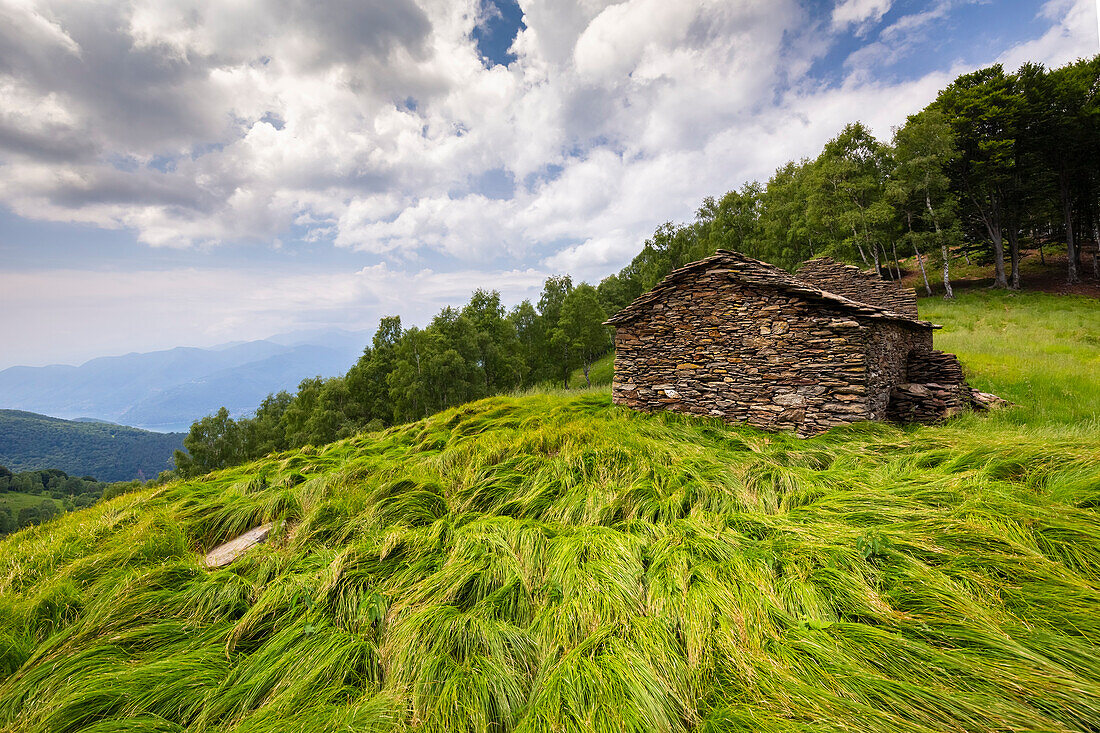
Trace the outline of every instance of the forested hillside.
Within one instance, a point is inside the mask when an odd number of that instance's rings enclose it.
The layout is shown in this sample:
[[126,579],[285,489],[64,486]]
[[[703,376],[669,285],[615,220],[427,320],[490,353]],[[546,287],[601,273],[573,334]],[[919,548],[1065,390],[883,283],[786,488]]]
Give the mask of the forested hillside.
[[672,269],[727,247],[790,269],[811,256],[828,255],[879,271],[883,277],[902,278],[901,260],[910,257],[928,294],[937,279],[952,297],[950,271],[954,261],[989,265],[996,288],[1013,289],[1020,287],[1020,253],[1041,244],[1063,248],[1066,280],[1100,279],[1096,247],[1100,212],[1100,56],[1051,71],[1030,63],[1012,74],[997,65],[958,77],[925,109],[909,118],[887,141],[877,140],[864,125],[853,121],[826,144],[817,158],[786,162],[767,182],[751,182],[719,198],[706,198],[690,224],[662,224],[625,269],[593,286],[563,277],[548,278],[537,303],[525,301],[506,312],[497,293],[481,289],[461,308],[444,308],[428,326],[404,328],[399,316],[384,318],[362,357],[343,377],[302,381],[296,394],[271,394],[250,418],[233,420],[225,409],[194,424],[176,461],[180,473],[194,475],[287,448],[324,444],[366,429],[410,421],[476,398],[543,383],[566,383],[573,368],[584,371],[612,346],[601,321],[653,286]]
[[69,421],[16,410],[0,410],[0,463],[16,473],[44,469],[57,469],[74,476],[90,475],[102,481],[128,481],[132,479],[154,479],[163,471],[171,469],[173,452],[182,446],[183,433],[157,433],[106,423]]

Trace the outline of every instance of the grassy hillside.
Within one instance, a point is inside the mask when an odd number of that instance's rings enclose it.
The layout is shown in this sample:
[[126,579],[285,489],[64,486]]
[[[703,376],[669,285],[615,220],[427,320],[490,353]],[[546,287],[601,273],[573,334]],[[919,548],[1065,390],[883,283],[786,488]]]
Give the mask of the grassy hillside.
[[[1014,731],[1085,731],[1100,728],[1100,432],[1072,412],[1098,407],[1087,381],[1051,372],[1056,388],[1080,391],[1047,411],[1024,401],[1026,373],[980,371],[998,341],[966,338],[960,320],[948,330],[978,384],[1016,389],[1020,407],[990,416],[968,416],[938,428],[850,427],[808,441],[671,415],[647,416],[612,407],[606,390],[489,398],[416,423],[117,498],[0,542],[0,729],[17,731],[550,731]],[[223,571],[205,571],[199,553],[264,521],[276,521],[274,539]],[[1039,304],[1034,339],[1040,367],[1059,361],[1061,311]],[[1026,300],[1004,302],[1008,317]],[[1089,355],[1074,348],[1067,364]]]
[[921,299],[919,306],[922,317],[944,325],[944,329],[934,335],[937,348],[959,354],[971,382],[981,389],[993,392],[1017,404],[1018,408],[1008,413],[1014,422],[1023,425],[1050,422],[1076,424],[1092,423],[1099,431],[1100,407],[1100,300],[1081,296],[1038,293],[1006,293],[983,289],[959,291],[954,303],[937,298]]
[[[612,352],[602,357],[592,364],[589,373],[589,380],[592,386],[610,385],[614,375],[614,367],[613,363],[614,353]],[[570,374],[569,384],[570,388],[578,389],[586,387],[586,381],[582,370],[578,368]]]
[[0,492],[0,510],[8,510],[13,517],[17,517],[20,510],[29,507],[36,507],[42,504],[43,501],[48,501],[54,503],[61,512],[64,508],[62,504],[48,496],[30,494],[12,491]]
[[172,455],[175,450],[182,448],[183,433],[156,433],[129,427],[105,423],[69,421],[16,410],[0,410],[0,463],[15,473],[56,467],[74,476],[90,475],[102,481],[126,481],[142,476],[146,479],[153,479],[162,471],[172,468]]

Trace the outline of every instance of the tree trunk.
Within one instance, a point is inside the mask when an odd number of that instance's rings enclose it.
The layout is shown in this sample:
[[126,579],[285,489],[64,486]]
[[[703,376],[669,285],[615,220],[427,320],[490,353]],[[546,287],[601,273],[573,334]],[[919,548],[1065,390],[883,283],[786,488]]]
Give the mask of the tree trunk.
[[914,241],[913,243],[914,249],[917,261],[921,271],[927,294],[930,297],[933,293],[928,278],[921,254]]
[[1020,278],[1019,265],[1020,261],[1018,232],[1015,225],[1011,225],[1008,232],[1011,262],[1011,289],[1020,290]]
[[943,280],[945,288],[945,299],[954,299],[953,290],[950,281],[949,271],[950,255],[947,245],[941,241],[941,252],[943,259]]
[[896,241],[892,241],[891,245],[894,259],[894,265],[896,273],[897,279],[899,282],[901,279],[900,263],[896,247]]
[[583,374],[586,382],[586,386],[590,388],[591,386],[589,375],[591,364],[588,358],[586,356],[583,362]]
[[1068,262],[1067,282],[1072,284],[1079,282],[1078,263],[1078,255],[1073,228],[1072,205],[1068,184],[1063,177],[1060,177],[1059,186],[1062,201],[1063,213],[1066,229],[1067,250]]
[[930,201],[930,196],[926,188],[926,205],[933,223],[936,237],[940,244],[943,261],[943,280],[945,288],[945,299],[953,299],[954,296],[950,281],[949,270],[950,255],[948,245],[944,240],[938,224],[938,220]]
[[1093,219],[1093,242],[1094,246],[1092,260],[1094,278],[1100,280],[1100,213],[1096,213]]
[[1008,282],[1006,274],[1004,252],[1003,234],[999,226],[997,227],[990,227],[990,232],[993,242],[995,265],[995,278],[994,287],[1004,289],[1008,289]]
[[859,241],[857,229],[853,223],[852,227],[853,233],[853,241],[855,242],[858,251],[864,264],[868,265],[869,263],[865,253]]
[[889,257],[889,253],[885,249],[885,245],[880,243],[880,246],[887,274],[892,280],[900,279],[900,268],[892,268]]

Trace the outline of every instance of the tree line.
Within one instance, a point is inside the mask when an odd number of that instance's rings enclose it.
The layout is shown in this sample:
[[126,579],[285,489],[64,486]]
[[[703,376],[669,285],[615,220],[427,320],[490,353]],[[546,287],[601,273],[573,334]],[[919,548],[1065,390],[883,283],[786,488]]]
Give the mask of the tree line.
[[[611,347],[610,331],[601,323],[678,267],[726,247],[790,269],[809,258],[826,255],[875,269],[885,278],[901,278],[901,259],[914,255],[929,296],[932,289],[925,263],[936,264],[947,297],[952,297],[950,266],[959,257],[992,261],[996,287],[1019,288],[1021,246],[1037,239],[1064,241],[1068,260],[1067,281],[1081,278],[1081,240],[1100,238],[1100,56],[1052,70],[1030,63],[1009,74],[999,64],[957,77],[932,103],[894,130],[890,141],[880,141],[859,121],[848,125],[813,159],[786,162],[765,184],[754,180],[720,198],[706,197],[690,224],[661,224],[627,266],[594,286],[563,276],[548,277],[536,304],[526,300],[507,311],[496,291],[477,290],[465,306],[444,308],[425,328],[405,328],[397,316],[384,317],[359,361],[342,377],[304,379],[296,392],[269,395],[252,416],[234,420],[225,408],[194,423],[175,459],[178,474],[196,475],[286,449],[323,444],[364,431],[417,419],[476,398],[541,384],[567,383],[571,370],[587,368]],[[1100,264],[1094,251],[1091,270],[1100,278]]]
[[498,292],[478,289],[462,308],[444,307],[426,327],[404,327],[398,315],[382,318],[369,346],[343,377],[303,379],[295,395],[284,391],[268,396],[251,417],[234,420],[225,408],[194,423],[184,441],[185,451],[175,452],[176,471],[182,475],[195,475],[289,448],[324,444],[361,432],[426,417],[445,408],[487,396],[541,384],[566,386],[571,372],[579,367],[586,376],[592,363],[611,348],[610,331],[604,325],[610,304],[597,288],[583,282],[576,286],[568,275],[547,278],[537,303],[527,300],[506,311]]
[[182,445],[182,433],[158,433],[107,423],[64,420],[18,410],[0,410],[0,463],[17,472],[37,469],[46,466],[62,470],[71,475],[93,475],[104,481],[126,481],[134,478],[149,479],[170,468],[173,451]]
[[[91,476],[78,477],[70,476],[60,469],[49,469],[16,473],[0,464],[0,537],[18,529],[43,522],[61,513],[92,505],[102,497],[109,484],[99,481]],[[25,494],[34,497],[41,497],[41,500],[15,508],[6,500],[9,493]]]
[[16,472],[0,464],[0,537],[30,526],[43,523],[65,512],[72,511],[90,506],[103,499],[109,499],[169,479],[168,472],[163,472],[157,479],[145,482],[135,479],[130,481],[110,482],[100,481],[89,475],[78,477],[56,468]]
[[[790,269],[809,258],[826,255],[877,270],[884,277],[901,277],[900,259],[912,256],[922,270],[926,293],[933,294],[925,262],[935,262],[947,296],[951,298],[950,265],[956,258],[977,258],[992,263],[996,288],[1020,288],[1020,249],[1027,242],[1060,242],[1067,250],[1067,282],[1079,282],[1083,271],[1080,242],[1100,240],[1100,56],[1052,70],[1030,63],[1009,74],[999,64],[960,76],[924,109],[893,130],[891,141],[880,141],[859,121],[848,125],[814,158],[786,162],[765,184],[754,180],[718,199],[706,198],[690,225],[662,225],[620,277],[622,287],[632,294],[650,288],[669,270],[726,247]],[[1094,247],[1090,265],[1094,277],[1100,278],[1100,264]]]

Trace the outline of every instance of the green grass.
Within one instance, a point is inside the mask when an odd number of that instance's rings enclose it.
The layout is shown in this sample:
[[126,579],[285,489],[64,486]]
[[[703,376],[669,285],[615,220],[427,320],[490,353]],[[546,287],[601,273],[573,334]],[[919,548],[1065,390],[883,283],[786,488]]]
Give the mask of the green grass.
[[18,514],[21,509],[28,507],[38,507],[45,500],[51,501],[57,505],[59,509],[63,510],[61,504],[47,495],[35,495],[18,492],[4,492],[0,494],[0,509],[7,509],[11,512],[13,517],[18,518]]
[[1017,404],[1006,416],[1020,424],[1060,423],[1081,424],[1090,422],[1095,425],[1100,413],[1100,301],[1088,297],[1037,293],[1014,293],[980,289],[959,291],[954,303],[935,298],[921,299],[920,316],[946,326],[935,335],[936,347],[959,355],[974,386],[999,395]]
[[[592,386],[610,385],[614,375],[614,353],[612,352],[602,357],[592,364],[589,373],[589,379]],[[587,387],[582,369],[578,368],[571,374],[569,382],[570,388],[578,389]]]
[[[1100,726],[1100,432],[1075,416],[1091,398],[1082,379],[1051,378],[1081,396],[1046,409],[1012,394],[1021,406],[995,415],[966,417],[937,428],[856,425],[808,440],[667,414],[650,417],[611,406],[607,389],[490,398],[411,424],[123,496],[0,542],[0,730],[32,733],[335,731],[1096,731]],[[1024,389],[1024,373],[984,371],[979,357],[997,343],[961,336],[978,300],[935,314],[960,340],[958,350],[980,386]],[[277,522],[274,538],[225,570],[206,571],[199,553],[265,520]],[[1059,305],[1040,300],[1023,306],[1034,351],[1056,355],[1065,319]],[[1081,338],[1098,332],[1085,318]]]

